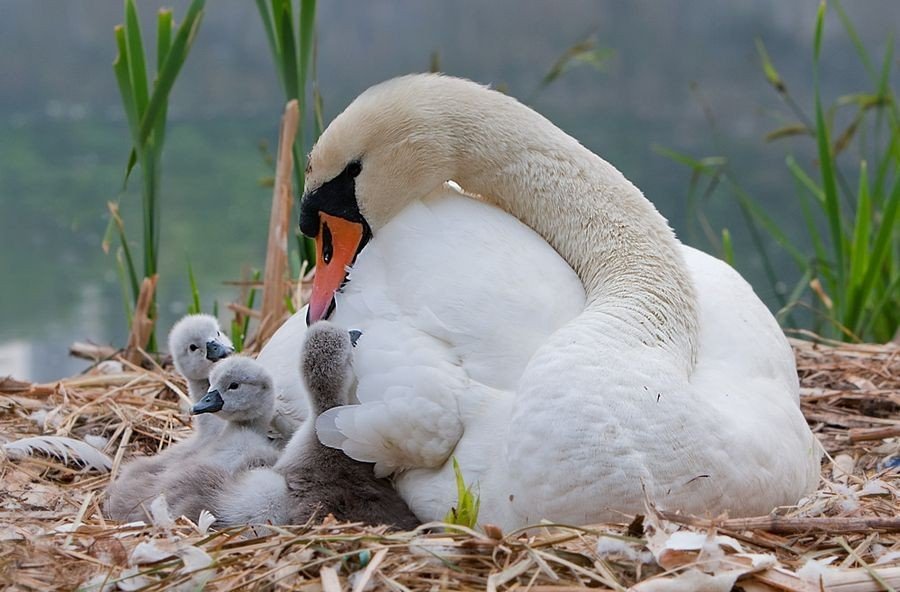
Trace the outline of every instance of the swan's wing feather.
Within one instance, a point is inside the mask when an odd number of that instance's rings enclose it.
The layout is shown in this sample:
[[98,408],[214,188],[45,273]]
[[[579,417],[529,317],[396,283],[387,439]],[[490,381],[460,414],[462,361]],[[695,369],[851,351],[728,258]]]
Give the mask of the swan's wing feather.
[[364,404],[339,407],[328,410],[317,418],[316,428],[319,439],[325,445],[343,450],[347,455],[358,461],[375,463],[376,476],[385,476],[398,470],[437,467],[445,462],[463,433],[463,427],[453,399],[435,392],[439,385],[432,389],[415,389],[405,386],[393,386],[386,391],[382,399]]
[[38,451],[50,456],[56,457],[66,463],[72,461],[85,467],[107,473],[112,467],[112,459],[95,448],[85,442],[71,438],[56,436],[39,436],[26,438],[7,443],[3,447],[10,456],[19,458],[31,455]]

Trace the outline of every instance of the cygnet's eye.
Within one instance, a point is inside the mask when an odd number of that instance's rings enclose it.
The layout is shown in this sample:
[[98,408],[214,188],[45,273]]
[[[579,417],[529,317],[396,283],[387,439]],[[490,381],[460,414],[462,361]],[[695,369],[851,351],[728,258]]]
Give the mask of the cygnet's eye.
[[199,349],[197,345],[195,344],[191,344],[189,347],[190,351],[195,351]]
[[233,382],[228,386],[229,390],[235,390],[239,388],[239,384],[237,382]]
[[347,166],[345,170],[351,177],[357,177],[361,173],[362,167],[361,163],[358,161],[351,161]]

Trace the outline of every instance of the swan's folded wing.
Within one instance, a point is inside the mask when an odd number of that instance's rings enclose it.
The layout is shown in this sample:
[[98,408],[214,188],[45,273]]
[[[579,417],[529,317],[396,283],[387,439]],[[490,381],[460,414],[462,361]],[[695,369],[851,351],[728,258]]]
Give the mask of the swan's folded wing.
[[319,416],[316,423],[317,436],[324,445],[342,450],[354,460],[375,463],[375,473],[379,478],[403,469],[438,467],[446,461],[462,435],[463,427],[453,399],[433,392],[417,392],[409,386],[395,386],[389,388],[382,399],[364,404],[332,408]]

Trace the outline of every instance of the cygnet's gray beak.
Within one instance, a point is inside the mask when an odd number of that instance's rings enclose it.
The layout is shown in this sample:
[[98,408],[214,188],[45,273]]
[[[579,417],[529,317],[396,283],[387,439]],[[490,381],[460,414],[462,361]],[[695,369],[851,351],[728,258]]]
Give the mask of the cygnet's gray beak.
[[206,358],[211,361],[215,362],[225,358],[234,352],[233,348],[228,347],[219,342],[214,340],[211,340],[206,343]]
[[191,411],[192,415],[196,415],[206,413],[213,413],[217,412],[223,408],[224,402],[218,390],[211,390],[203,398],[194,405]]
[[358,340],[362,336],[362,332],[358,330],[350,330],[349,332],[351,344],[354,347],[356,347]]

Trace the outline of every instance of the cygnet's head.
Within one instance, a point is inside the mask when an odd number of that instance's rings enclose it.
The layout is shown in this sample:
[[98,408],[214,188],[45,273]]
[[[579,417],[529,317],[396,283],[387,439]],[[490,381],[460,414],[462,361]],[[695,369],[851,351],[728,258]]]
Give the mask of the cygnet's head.
[[320,321],[311,325],[306,334],[306,340],[301,351],[301,372],[307,387],[313,412],[317,415],[333,407],[349,403],[349,388],[354,378],[351,365],[352,357],[352,349],[361,335],[359,331],[347,331],[327,321]]
[[307,316],[309,324],[328,317],[333,307],[333,295],[346,279],[346,271],[372,236],[411,201],[421,199],[450,180],[458,180],[459,156],[480,128],[490,126],[494,103],[515,100],[467,80],[430,74],[399,77],[367,89],[331,122],[310,153],[304,193],[300,206],[300,229],[305,235],[316,238],[317,248],[316,274]]
[[233,356],[215,365],[210,375],[210,391],[192,407],[192,414],[217,413],[223,420],[241,423],[269,422],[273,416],[275,398],[272,378],[263,366],[254,360],[243,356]]
[[213,365],[234,352],[233,345],[227,336],[223,334],[215,317],[203,314],[187,315],[177,322],[170,332],[168,345],[177,371],[189,380],[204,380],[208,378]]

